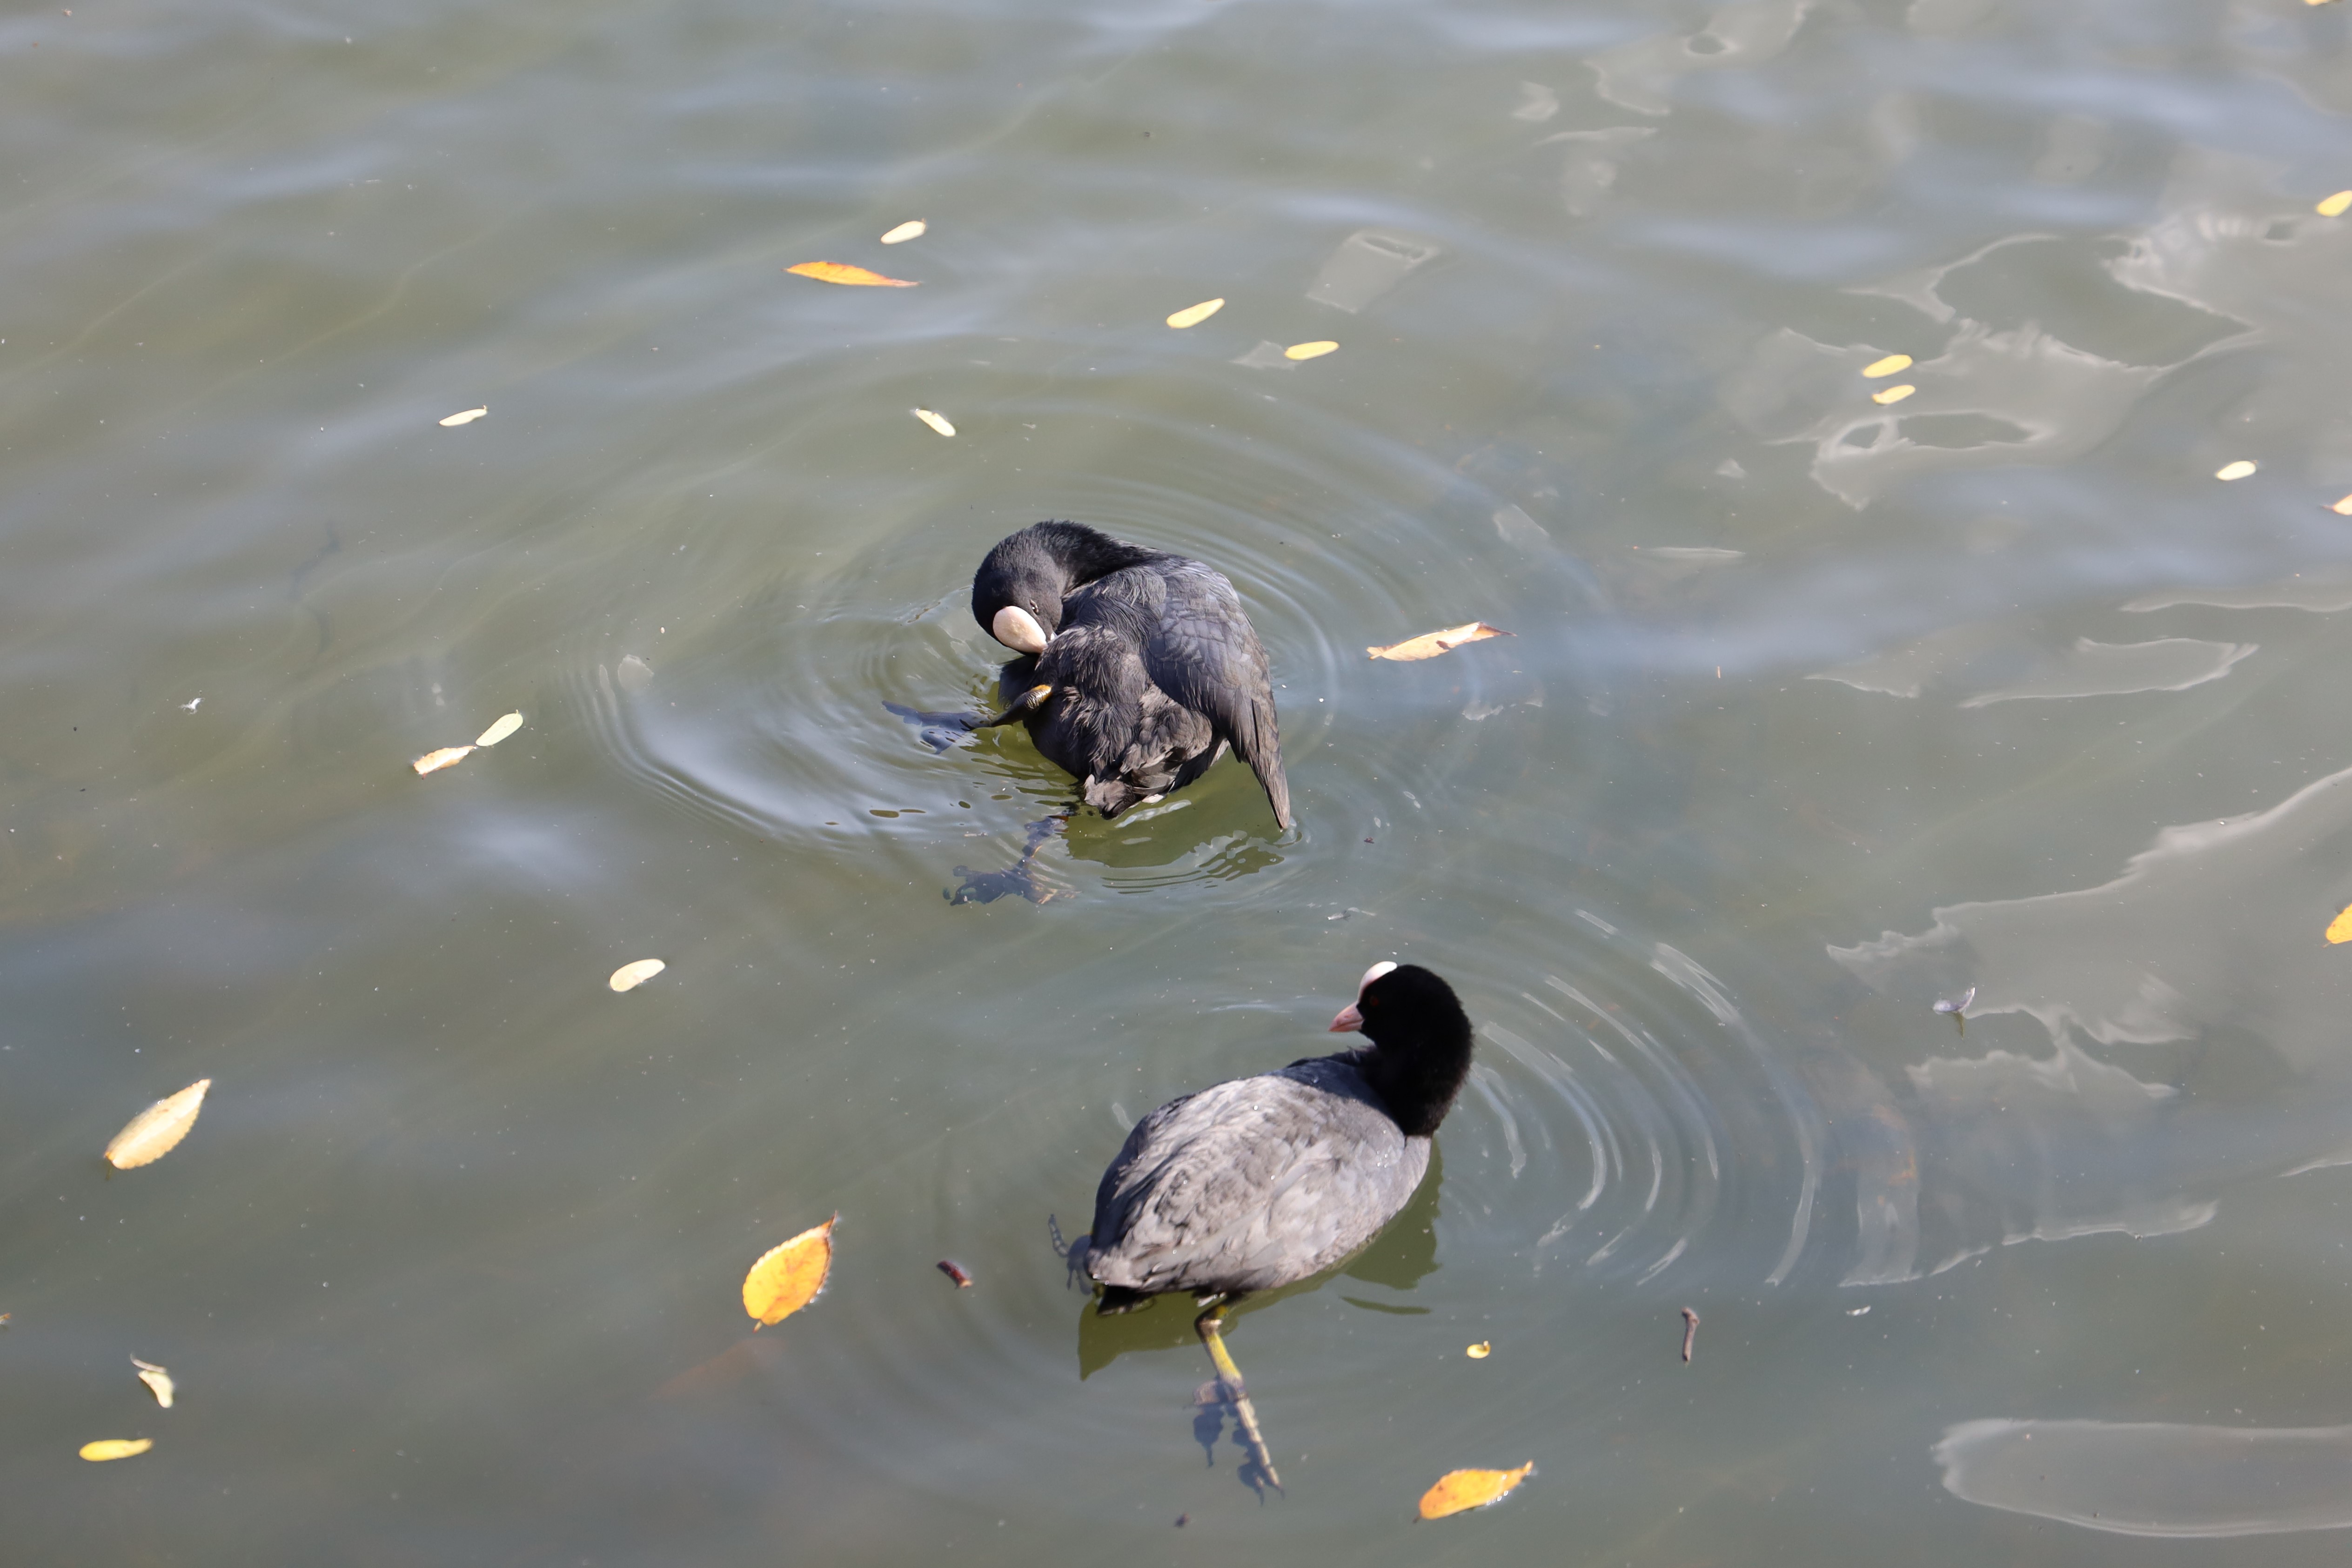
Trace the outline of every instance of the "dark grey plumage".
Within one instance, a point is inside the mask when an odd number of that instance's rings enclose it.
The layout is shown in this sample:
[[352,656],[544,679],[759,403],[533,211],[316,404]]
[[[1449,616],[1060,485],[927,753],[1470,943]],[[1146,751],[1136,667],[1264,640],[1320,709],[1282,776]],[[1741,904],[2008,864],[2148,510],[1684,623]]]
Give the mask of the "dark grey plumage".
[[1361,1027],[1374,1044],[1366,1049],[1297,1061],[1276,1071],[1226,1082],[1170,1102],[1138,1122],[1100,1182],[1085,1270],[1106,1291],[1103,1310],[1122,1310],[1139,1297],[1181,1290],[1206,1295],[1270,1289],[1318,1274],[1367,1244],[1409,1200],[1428,1171],[1432,1136],[1468,1072],[1471,1026],[1445,982],[1417,966],[1376,966],[1333,1029]]
[[974,579],[972,608],[979,624],[1003,639],[1000,617],[1010,609],[1026,616],[1046,638],[1029,679],[1052,692],[1020,714],[1043,754],[1080,779],[1083,798],[1108,816],[1192,782],[1229,746],[1256,773],[1281,827],[1292,826],[1267,658],[1230,582],[1212,567],[1181,555],[1127,543],[1077,523],[1044,522],[1008,537],[992,549]]

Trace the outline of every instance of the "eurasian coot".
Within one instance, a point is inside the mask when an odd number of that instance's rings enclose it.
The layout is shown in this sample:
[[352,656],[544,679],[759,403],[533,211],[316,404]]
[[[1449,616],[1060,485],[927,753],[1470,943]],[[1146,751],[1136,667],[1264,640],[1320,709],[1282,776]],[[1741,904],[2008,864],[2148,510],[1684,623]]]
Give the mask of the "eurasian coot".
[[976,620],[1004,646],[1035,658],[1033,685],[991,724],[1024,720],[1043,755],[1081,779],[1083,798],[1107,816],[1187,784],[1205,772],[1229,744],[1259,777],[1281,827],[1293,824],[1265,654],[1228,579],[1199,561],[1117,540],[1080,523],[1046,521],[1007,537],[991,550],[974,577],[971,604]]
[[1207,1297],[1274,1288],[1313,1276],[1368,1243],[1409,1200],[1428,1169],[1432,1136],[1455,1097],[1471,1066],[1472,1027],[1451,987],[1426,968],[1382,962],[1365,973],[1356,1002],[1333,1020],[1332,1032],[1360,1030],[1372,1042],[1368,1048],[1297,1061],[1277,1071],[1229,1081],[1171,1101],[1139,1121],[1101,1180],[1083,1268],[1104,1289],[1099,1312],[1124,1311],[1147,1296],[1182,1290]]

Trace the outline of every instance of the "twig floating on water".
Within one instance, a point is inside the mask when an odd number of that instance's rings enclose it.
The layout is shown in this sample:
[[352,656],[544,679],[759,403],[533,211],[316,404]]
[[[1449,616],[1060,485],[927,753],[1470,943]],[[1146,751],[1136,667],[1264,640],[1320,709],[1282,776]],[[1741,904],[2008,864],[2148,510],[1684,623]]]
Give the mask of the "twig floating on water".
[[973,1285],[973,1279],[970,1274],[952,1260],[941,1259],[935,1266],[952,1281],[958,1289],[969,1289]]
[[1682,1346],[1682,1359],[1685,1363],[1690,1363],[1692,1359],[1696,1332],[1700,1321],[1699,1315],[1692,1309],[1684,1306],[1680,1310],[1685,1325]]

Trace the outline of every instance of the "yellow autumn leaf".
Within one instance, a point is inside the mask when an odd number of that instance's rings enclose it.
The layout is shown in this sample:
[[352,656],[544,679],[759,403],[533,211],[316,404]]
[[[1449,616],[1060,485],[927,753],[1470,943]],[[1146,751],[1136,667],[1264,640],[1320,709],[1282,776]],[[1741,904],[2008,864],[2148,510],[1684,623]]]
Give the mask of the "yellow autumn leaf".
[[1914,395],[1917,389],[1915,384],[1906,384],[1886,388],[1872,395],[1872,401],[1881,405],[1889,405],[1902,401]]
[[664,971],[667,966],[665,962],[657,959],[644,959],[623,965],[609,977],[608,984],[614,993],[622,993],[631,990]]
[[412,765],[416,774],[423,775],[456,763],[470,753],[474,746],[444,747],[415,759]]
[[1223,297],[1204,301],[1171,314],[1166,318],[1166,324],[1172,329],[1186,329],[1203,321],[1222,309],[1225,302]]
[[451,427],[464,426],[487,416],[488,411],[486,405],[460,412],[441,419],[437,422],[441,426]]
[[795,265],[787,268],[787,272],[840,285],[905,288],[919,286],[916,282],[890,278],[854,265],[827,261],[814,261]]
[[1515,1489],[1535,1469],[1531,1462],[1513,1470],[1461,1469],[1449,1472],[1423,1494],[1419,1502],[1420,1518],[1433,1520],[1493,1503]]
[[132,1364],[140,1369],[137,1374],[140,1380],[151,1389],[160,1407],[170,1408],[173,1405],[175,1386],[166,1368],[132,1357]]
[[1516,635],[1480,622],[1475,622],[1419,636],[1394,645],[1367,647],[1370,658],[1412,661],[1433,658],[1470,642]]
[[2348,494],[2333,504],[2330,510],[2340,515],[2352,516],[2352,494]]
[[109,1439],[94,1441],[84,1445],[79,1451],[79,1457],[86,1460],[97,1462],[119,1459],[145,1453],[153,1447],[152,1438],[135,1439]]
[[104,1157],[118,1169],[131,1169],[150,1163],[173,1149],[184,1139],[198,1116],[211,1080],[206,1078],[149,1107],[127,1123],[104,1150]]
[[1490,1342],[1481,1342],[1466,1347],[1465,1354],[1472,1359],[1484,1359],[1491,1355],[1492,1348]]
[[1861,374],[1865,378],[1880,378],[1895,374],[1910,367],[1914,362],[1910,355],[1899,353],[1884,357],[1864,367]]
[[945,417],[931,410],[919,407],[909,410],[918,419],[943,437],[953,437],[956,433],[954,426]]
[[894,227],[880,237],[880,244],[894,245],[919,237],[927,232],[927,223],[918,219],[903,223]]
[[2345,190],[2333,194],[2316,204],[2315,210],[2320,216],[2336,217],[2352,210],[2352,190]]
[[494,746],[518,731],[524,722],[523,716],[518,711],[510,711],[498,720],[478,738],[474,744],[477,748]]
[[755,1320],[755,1328],[779,1321],[814,1300],[826,1283],[832,1258],[831,1234],[840,1216],[835,1216],[770,1250],[756,1261],[745,1278],[741,1297],[746,1310]]
[[2254,461],[2241,459],[2227,464],[2216,471],[2214,477],[2217,480],[2232,481],[2250,476],[2258,470]]
[[1318,341],[1291,345],[1283,351],[1286,358],[1295,361],[1302,361],[1320,357],[1335,352],[1339,345],[1335,341]]
[[2331,943],[2341,943],[2352,941],[2352,907],[2347,907],[2332,921],[2326,931],[2326,940]]

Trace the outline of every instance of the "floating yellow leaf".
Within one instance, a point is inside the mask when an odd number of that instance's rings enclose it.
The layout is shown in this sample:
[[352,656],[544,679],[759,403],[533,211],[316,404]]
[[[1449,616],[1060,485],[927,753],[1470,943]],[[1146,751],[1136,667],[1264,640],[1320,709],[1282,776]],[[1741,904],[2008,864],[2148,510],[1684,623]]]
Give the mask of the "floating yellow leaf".
[[412,765],[416,774],[423,775],[456,763],[470,753],[474,746],[459,746],[438,749],[416,759]]
[[1515,635],[1478,621],[1423,635],[1393,645],[1368,647],[1368,656],[1374,659],[1385,658],[1399,661],[1413,661],[1433,658],[1469,642]]
[[900,224],[880,237],[880,244],[894,245],[919,237],[927,232],[927,224],[922,220],[917,219]]
[[161,1407],[169,1409],[173,1404],[174,1385],[165,1368],[133,1357],[131,1362],[139,1370],[138,1378],[150,1388]]
[[1335,352],[1339,345],[1335,341],[1318,341],[1291,345],[1283,351],[1286,358],[1295,361],[1302,361],[1320,357]]
[[787,268],[787,272],[835,284],[903,288],[919,286],[914,281],[893,279],[854,265],[827,261],[813,261],[795,265]]
[[1222,309],[1225,302],[1223,298],[1216,298],[1171,314],[1166,320],[1166,325],[1175,329],[1186,329],[1203,321]]
[[494,746],[518,731],[524,722],[523,716],[518,711],[510,711],[498,720],[478,738],[475,746],[478,748]]
[[832,1258],[831,1234],[838,1219],[839,1215],[770,1250],[755,1262],[744,1280],[742,1294],[744,1308],[756,1320],[755,1328],[778,1321],[807,1305],[821,1292],[826,1281]]
[[2215,472],[2214,479],[2224,481],[2231,481],[2251,476],[2257,471],[2257,465],[2253,461],[2242,459],[2228,463]]
[[1864,368],[1861,374],[1865,378],[1880,378],[1895,374],[1910,367],[1914,362],[1911,355],[1897,353],[1879,359]]
[[464,426],[487,416],[488,410],[485,405],[460,412],[441,419],[437,422],[441,426],[451,427]]
[[1421,1518],[1431,1521],[1490,1504],[1513,1491],[1534,1469],[1532,1462],[1510,1470],[1461,1469],[1449,1472],[1423,1494],[1418,1505]]
[[931,410],[919,407],[909,410],[917,418],[943,437],[953,437],[956,433],[954,426],[945,417]]
[[2315,205],[2315,210],[2320,216],[2330,217],[2340,216],[2352,208],[2352,190],[2345,190],[2333,194]]
[[2330,510],[2340,515],[2352,516],[2352,494],[2348,494],[2332,505]]
[[1490,1355],[1492,1347],[1490,1342],[1481,1342],[1466,1347],[1465,1354],[1472,1359],[1485,1359]]
[[667,967],[665,962],[657,959],[644,959],[623,965],[611,975],[608,984],[614,993],[627,992],[664,971]]
[[173,1149],[184,1139],[198,1116],[211,1080],[206,1078],[147,1108],[127,1124],[106,1147],[103,1156],[118,1169],[131,1169],[150,1163]]
[[1917,390],[1915,384],[1904,384],[1884,389],[1872,395],[1872,401],[1881,405],[1889,405],[1899,402],[1914,395]]
[[2326,940],[2331,943],[2341,943],[2352,941],[2352,907],[2348,907],[2334,919],[2326,931]]
[[118,1459],[146,1453],[152,1446],[152,1439],[110,1439],[94,1441],[84,1445],[79,1451],[81,1459],[96,1462]]

